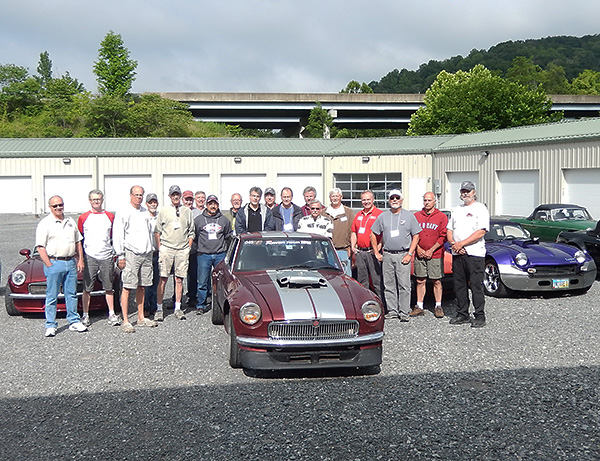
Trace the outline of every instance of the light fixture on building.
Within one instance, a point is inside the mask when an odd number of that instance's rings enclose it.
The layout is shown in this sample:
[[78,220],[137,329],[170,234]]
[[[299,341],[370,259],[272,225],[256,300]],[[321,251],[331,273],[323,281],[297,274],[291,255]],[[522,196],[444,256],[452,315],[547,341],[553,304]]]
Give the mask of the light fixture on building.
[[236,164],[240,164],[242,161],[241,157],[234,157],[234,161]]
[[370,157],[368,156],[363,156],[362,159],[362,163],[369,163],[370,159]]
[[490,152],[486,150],[482,151],[481,150],[481,155],[482,157],[486,157],[490,155]]
[[63,158],[62,160],[65,165],[67,165],[71,164],[71,159],[69,158]]

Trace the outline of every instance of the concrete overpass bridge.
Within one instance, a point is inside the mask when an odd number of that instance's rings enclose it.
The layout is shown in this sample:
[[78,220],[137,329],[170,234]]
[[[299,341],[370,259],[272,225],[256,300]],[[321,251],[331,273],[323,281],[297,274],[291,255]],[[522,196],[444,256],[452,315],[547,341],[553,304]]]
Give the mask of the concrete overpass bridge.
[[[386,94],[306,93],[158,93],[163,97],[188,104],[190,110],[196,120],[237,125],[243,128],[272,129],[281,129],[289,136],[298,136],[301,128],[306,125],[310,111],[315,107],[317,102],[334,117],[334,126],[342,128],[375,128],[406,129],[413,113],[423,105],[423,94]],[[552,111],[564,111],[566,118],[598,117],[600,112],[600,96],[592,95],[550,95],[553,102]]]

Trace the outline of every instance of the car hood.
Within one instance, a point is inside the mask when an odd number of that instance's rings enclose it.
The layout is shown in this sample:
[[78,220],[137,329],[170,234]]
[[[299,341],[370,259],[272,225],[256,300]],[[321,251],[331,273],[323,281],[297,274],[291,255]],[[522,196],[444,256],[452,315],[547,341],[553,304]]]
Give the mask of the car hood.
[[259,293],[266,303],[271,313],[273,320],[345,319],[356,319],[357,314],[355,308],[353,297],[351,293],[353,280],[341,275],[337,272],[333,273],[305,270],[274,270],[264,272],[249,274],[243,277],[247,288]]
[[487,247],[488,253],[492,254],[496,251],[504,249],[515,254],[522,252],[526,254],[532,264],[556,264],[558,263],[569,264],[577,262],[573,256],[578,250],[578,248],[566,245],[543,242],[537,242],[530,240],[518,240],[507,241],[487,242]]

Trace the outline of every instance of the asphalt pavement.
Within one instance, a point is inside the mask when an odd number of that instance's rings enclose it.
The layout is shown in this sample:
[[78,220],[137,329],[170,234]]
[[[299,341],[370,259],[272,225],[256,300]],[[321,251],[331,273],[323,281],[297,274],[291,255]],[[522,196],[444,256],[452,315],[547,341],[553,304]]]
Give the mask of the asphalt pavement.
[[[89,333],[69,332],[64,315],[59,318],[59,331],[55,338],[44,338],[43,315],[11,316],[1,309],[0,426],[0,460],[90,459],[243,460],[414,460],[425,459],[530,460],[600,460],[600,302],[600,281],[585,295],[485,299],[488,324],[484,329],[448,325],[448,318],[436,319],[431,312],[408,323],[387,322],[381,373],[369,377],[336,371],[327,373],[246,374],[228,367],[228,339],[222,327],[212,326],[209,315],[190,315],[182,322],[169,315],[158,327],[127,334],[107,325],[103,314],[94,315]],[[32,247],[37,219],[30,215],[1,215],[0,254],[3,287],[12,268],[22,259],[18,249]],[[443,304],[447,313],[454,314],[454,301]]]

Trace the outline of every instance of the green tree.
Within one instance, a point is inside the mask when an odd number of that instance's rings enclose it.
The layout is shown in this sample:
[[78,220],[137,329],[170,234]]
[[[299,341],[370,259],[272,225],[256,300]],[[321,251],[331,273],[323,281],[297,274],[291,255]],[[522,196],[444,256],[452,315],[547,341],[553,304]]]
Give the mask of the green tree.
[[128,115],[129,135],[137,137],[188,137],[190,132],[189,127],[193,122],[193,117],[186,104],[164,98],[154,94],[147,94],[140,97],[139,101],[129,107]]
[[351,80],[348,84],[345,89],[341,89],[340,93],[373,93],[373,91],[369,85],[363,82],[362,84],[355,80]]
[[407,134],[412,135],[445,134],[475,132],[548,122],[561,118],[562,114],[548,115],[552,104],[542,88],[533,90],[495,75],[481,64],[468,71],[459,71],[453,74],[442,71],[425,94],[424,100],[425,106],[420,108],[412,115]]
[[325,109],[323,109],[320,102],[316,102],[316,106],[310,111],[308,122],[305,129],[304,137],[315,138],[326,138],[330,137],[330,131],[333,124],[333,119]]
[[91,137],[127,137],[129,133],[128,115],[127,112],[129,107],[127,101],[121,97],[108,94],[96,98],[92,100],[85,115],[87,134]]
[[15,112],[31,114],[39,110],[39,106],[41,88],[39,82],[34,78],[30,76],[27,68],[10,64],[5,65],[0,65],[0,114],[5,120],[13,116]]
[[105,37],[101,43],[99,51],[99,59],[94,64],[93,68],[98,84],[99,91],[101,95],[115,96],[123,98],[129,95],[136,73],[137,61],[130,59],[130,52],[124,45],[121,35],[110,31]]
[[571,93],[576,94],[596,95],[600,94],[600,72],[595,71],[586,69],[577,76],[573,80],[571,84]]
[[533,63],[533,57],[527,58],[519,56],[512,60],[512,65],[506,72],[506,79],[511,82],[517,83],[531,89],[535,89],[540,85],[542,69],[541,67]]
[[41,86],[45,88],[52,79],[52,62],[47,51],[45,51],[40,54],[40,57],[37,69],[38,74],[37,78]]

